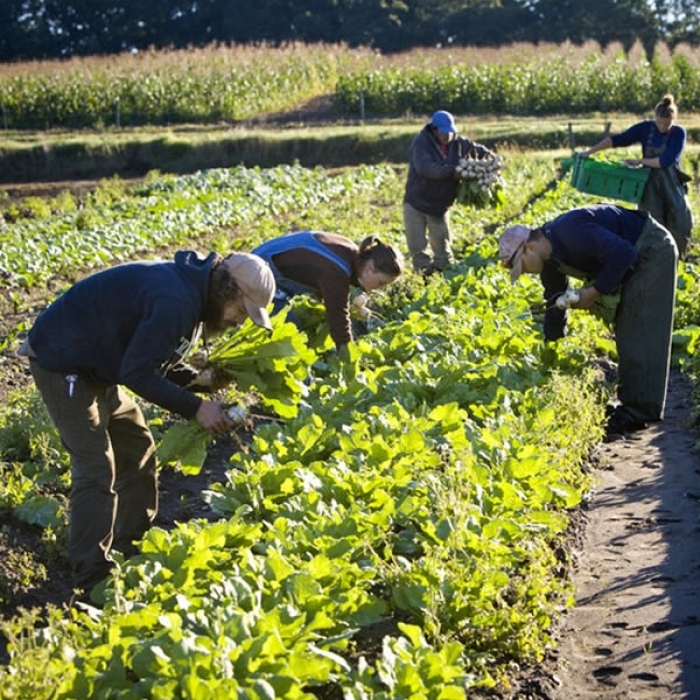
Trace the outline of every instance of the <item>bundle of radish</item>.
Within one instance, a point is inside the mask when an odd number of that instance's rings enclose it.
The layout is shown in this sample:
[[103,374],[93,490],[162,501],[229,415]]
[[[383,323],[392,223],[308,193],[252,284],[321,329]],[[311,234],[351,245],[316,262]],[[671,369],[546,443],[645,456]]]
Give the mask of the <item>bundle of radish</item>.
[[286,322],[284,313],[272,317],[273,329],[271,333],[249,321],[237,331],[221,339],[211,350],[208,360],[210,364],[231,375],[239,389],[245,391],[254,390],[259,397],[261,404],[285,419],[296,416],[299,401],[308,391],[304,381],[308,378],[308,369],[316,360],[316,353],[308,347],[306,337],[294,324]]
[[504,202],[503,186],[504,182],[501,173],[503,159],[498,155],[491,153],[479,155],[471,152],[465,157],[460,160],[456,169],[460,179],[456,198],[458,203],[479,208],[490,206],[498,206]]
[[367,305],[369,300],[367,293],[360,293],[352,300],[352,311],[358,315],[361,319],[369,319],[372,315],[372,310]]
[[[305,336],[293,324],[285,322],[284,314],[272,318],[272,334],[249,321],[229,335],[223,336],[214,346],[209,354],[207,364],[200,372],[206,372],[213,368],[217,373],[226,372],[241,392],[254,392],[261,404],[283,418],[291,418],[297,415],[299,401],[307,392],[306,381],[310,367],[316,360],[316,353],[307,346]],[[201,469],[212,438],[195,420],[177,422],[167,430],[157,448],[160,462],[176,464],[184,474],[197,474]],[[234,429],[251,424],[246,407],[237,405],[229,408],[228,414],[234,425]]]

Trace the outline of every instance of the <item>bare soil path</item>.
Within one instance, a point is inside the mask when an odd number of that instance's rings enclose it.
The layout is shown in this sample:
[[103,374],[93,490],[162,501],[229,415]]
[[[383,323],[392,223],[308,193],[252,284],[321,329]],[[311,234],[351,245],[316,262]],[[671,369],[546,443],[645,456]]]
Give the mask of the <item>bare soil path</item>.
[[555,700],[637,700],[700,700],[700,460],[693,450],[695,438],[688,424],[690,409],[690,386],[677,372],[672,374],[665,421],[631,437],[602,446],[601,468],[595,472],[596,486],[590,505],[583,547],[574,576],[577,606],[567,614],[560,626],[557,675],[560,684],[551,697]]

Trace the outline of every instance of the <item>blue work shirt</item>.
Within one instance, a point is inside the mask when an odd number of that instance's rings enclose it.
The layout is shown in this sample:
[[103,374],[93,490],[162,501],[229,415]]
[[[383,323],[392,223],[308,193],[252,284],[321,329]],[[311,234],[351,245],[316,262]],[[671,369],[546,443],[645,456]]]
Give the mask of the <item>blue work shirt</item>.
[[625,131],[610,137],[614,148],[628,146],[639,143],[642,147],[642,153],[645,158],[659,157],[659,163],[662,168],[667,168],[674,165],[680,167],[680,157],[686,143],[686,130],[679,125],[675,124],[665,133],[659,131],[654,120],[645,120],[632,126]]
[[551,244],[552,252],[540,275],[547,307],[545,315],[545,337],[550,340],[563,336],[566,324],[566,313],[554,307],[554,300],[569,287],[569,275],[583,279],[594,286],[602,294],[613,294],[639,258],[635,245],[644,227],[648,214],[610,204],[601,204],[574,209],[561,215],[541,228]]

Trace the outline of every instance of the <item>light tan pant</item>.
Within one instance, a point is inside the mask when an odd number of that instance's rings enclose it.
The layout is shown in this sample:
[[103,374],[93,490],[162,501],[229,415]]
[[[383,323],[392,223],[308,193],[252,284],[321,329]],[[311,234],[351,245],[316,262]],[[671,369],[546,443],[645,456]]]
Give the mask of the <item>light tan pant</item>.
[[110,567],[110,552],[112,548],[129,554],[134,540],[140,539],[156,516],[158,504],[155,444],[138,405],[118,386],[104,386],[79,378],[74,382],[71,396],[65,374],[42,370],[35,360],[30,360],[30,367],[41,396],[71,458],[70,524],[68,545],[75,586],[89,590],[107,575]]
[[[452,260],[451,235],[449,224],[449,210],[441,217],[432,216],[419,211],[407,203],[404,203],[404,220],[406,241],[414,270],[420,271],[433,266],[439,270],[446,268]],[[432,254],[427,252],[429,242]]]

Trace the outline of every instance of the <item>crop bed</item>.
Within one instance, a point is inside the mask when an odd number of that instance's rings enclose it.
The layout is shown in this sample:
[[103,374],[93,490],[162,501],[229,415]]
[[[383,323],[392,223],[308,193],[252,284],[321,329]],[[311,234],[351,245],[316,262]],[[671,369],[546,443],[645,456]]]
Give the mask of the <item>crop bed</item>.
[[[42,585],[42,578],[65,565],[65,511],[69,478],[66,459],[32,388],[9,393],[0,415],[0,507],[7,534],[29,527],[40,533],[36,550],[17,562],[28,581],[3,580],[0,593],[7,614],[1,628],[9,643],[0,681],[5,698],[462,698],[479,694],[507,695],[524,668],[541,662],[551,645],[551,628],[570,602],[568,535],[590,484],[587,465],[602,435],[603,407],[612,389],[600,367],[615,363],[610,329],[586,313],[572,313],[570,334],[555,346],[544,346],[540,331],[540,291],[535,280],[513,286],[496,260],[496,235],[507,221],[538,222],[591,199],[571,188],[552,159],[505,154],[503,203],[494,208],[455,207],[458,261],[447,274],[425,280],[411,273],[371,301],[384,320],[340,357],[330,352],[317,305],[303,306],[308,328],[304,358],[310,378],[305,395],[284,419],[260,410],[253,430],[212,447],[203,472],[186,477],[175,463],[162,465],[166,489],[183,488],[180,507],[144,537],[137,556],[120,561],[104,592],[103,608],[52,606],[18,611],[19,589]],[[0,231],[3,280],[16,324],[4,329],[2,363],[11,366],[11,351],[37,310],[69,281],[103,265],[135,257],[169,256],[175,247],[248,250],[262,239],[299,228],[330,230],[358,239],[373,231],[403,246],[400,206],[404,170],[369,166],[336,173],[287,166],[268,170],[233,168],[178,178],[155,175],[134,187],[112,181],[80,199],[63,196],[17,206]],[[691,261],[680,270],[677,362],[697,340],[697,270]],[[175,418],[145,405],[154,432],[161,437]],[[253,390],[244,397],[253,408],[265,405]]]

